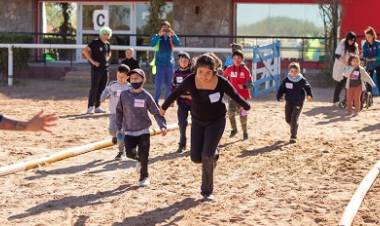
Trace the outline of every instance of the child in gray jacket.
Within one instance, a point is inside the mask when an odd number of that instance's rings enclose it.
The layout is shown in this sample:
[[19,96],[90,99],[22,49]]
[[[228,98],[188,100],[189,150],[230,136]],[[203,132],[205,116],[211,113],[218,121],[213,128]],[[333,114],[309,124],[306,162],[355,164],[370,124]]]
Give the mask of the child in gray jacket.
[[[127,65],[121,64],[118,69],[116,76],[118,80],[110,82],[108,86],[102,92],[100,100],[103,102],[109,98],[109,109],[110,113],[109,118],[109,133],[113,136],[112,141],[115,145],[117,143],[116,132],[117,134],[116,117],[116,108],[120,98],[121,92],[125,90],[129,89],[129,83],[127,82],[128,76],[127,74],[130,70]],[[118,148],[119,150],[117,156],[114,158],[119,161],[124,153],[124,141],[119,141],[118,144]]]
[[[134,69],[128,73],[131,85],[131,89],[122,92],[116,110],[116,123],[118,130],[118,139],[122,139],[124,136],[126,155],[130,158],[137,160],[136,167],[140,172],[140,178],[139,180],[140,186],[145,186],[149,185],[148,170],[148,160],[150,145],[150,135],[149,128],[152,124],[148,114],[148,110],[153,115],[159,126],[162,132],[162,135],[165,136],[167,131],[166,122],[165,118],[160,115],[159,109],[152,96],[143,88],[146,78],[144,71],[140,69]],[[137,147],[138,149],[137,153],[133,150]]]

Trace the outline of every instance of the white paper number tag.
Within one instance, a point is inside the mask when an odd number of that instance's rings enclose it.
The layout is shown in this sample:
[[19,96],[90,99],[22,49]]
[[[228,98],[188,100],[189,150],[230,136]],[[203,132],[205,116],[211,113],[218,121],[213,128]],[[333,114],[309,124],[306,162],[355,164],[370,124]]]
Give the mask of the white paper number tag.
[[359,76],[360,72],[359,74],[359,71],[354,71],[351,73],[355,76]]
[[285,87],[288,89],[293,89],[293,83],[285,83]]
[[219,101],[220,99],[220,93],[218,92],[216,93],[210,94],[209,97],[211,103],[214,103]]
[[231,77],[233,78],[237,78],[237,72],[231,72]]
[[116,96],[119,97],[120,97],[122,90],[117,90],[116,92]]
[[134,102],[134,107],[138,108],[142,108],[145,107],[145,100],[141,99],[135,99]]
[[183,77],[176,77],[176,82],[179,84],[183,82]]

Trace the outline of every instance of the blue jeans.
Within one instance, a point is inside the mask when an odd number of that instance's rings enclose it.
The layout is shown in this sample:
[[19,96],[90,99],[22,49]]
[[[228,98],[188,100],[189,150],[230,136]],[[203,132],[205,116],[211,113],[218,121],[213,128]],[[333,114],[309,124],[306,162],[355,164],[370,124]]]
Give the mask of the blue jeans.
[[171,94],[171,90],[173,74],[173,66],[171,65],[167,65],[169,66],[157,66],[157,73],[155,77],[155,90],[154,99],[157,104],[161,95],[161,89],[163,85],[165,88],[165,99]]

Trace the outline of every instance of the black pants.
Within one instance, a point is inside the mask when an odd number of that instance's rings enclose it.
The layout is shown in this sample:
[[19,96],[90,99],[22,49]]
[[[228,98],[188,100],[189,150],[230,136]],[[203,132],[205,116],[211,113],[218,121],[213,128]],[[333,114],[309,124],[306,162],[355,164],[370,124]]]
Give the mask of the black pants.
[[105,87],[107,83],[108,76],[108,72],[106,69],[102,70],[94,70],[92,66],[91,73],[91,88],[89,94],[88,103],[88,107],[93,107],[91,106],[99,107],[100,105],[100,98],[101,94],[105,88]]
[[[375,70],[376,70],[377,80],[378,81],[374,81],[377,87],[380,87],[379,84],[380,86],[380,67],[377,67],[373,70],[368,70],[368,72],[371,78],[373,79]],[[372,94],[372,88],[368,83],[367,85],[367,91],[371,92]]]
[[285,109],[285,117],[286,121],[290,126],[291,139],[292,138],[297,138],[298,124],[298,120],[301,113],[303,107],[303,103],[297,104],[286,102]]
[[334,92],[334,96],[333,103],[339,102],[340,100],[340,94],[342,90],[346,90],[345,89],[346,82],[347,80],[345,76],[340,82],[336,82],[335,90]]
[[189,105],[182,103],[178,103],[178,108],[177,112],[178,122],[180,134],[180,140],[179,145],[183,147],[186,147],[187,140],[186,135],[186,130],[188,123],[188,118],[190,110],[191,107]]
[[[134,159],[140,162],[141,164],[140,177],[140,181],[149,176],[148,173],[148,161],[150,146],[150,134],[143,134],[145,135],[137,136],[130,136],[126,135],[124,140],[125,142],[125,146],[126,156],[129,158]],[[136,147],[138,148],[136,154]]]
[[222,136],[225,128],[226,122],[226,118],[222,118],[214,121],[207,122],[199,121],[193,118],[192,120],[191,135],[191,151],[190,149],[191,160],[196,163],[202,163],[202,176],[201,195],[211,195],[213,191],[213,173],[217,158],[217,147]]

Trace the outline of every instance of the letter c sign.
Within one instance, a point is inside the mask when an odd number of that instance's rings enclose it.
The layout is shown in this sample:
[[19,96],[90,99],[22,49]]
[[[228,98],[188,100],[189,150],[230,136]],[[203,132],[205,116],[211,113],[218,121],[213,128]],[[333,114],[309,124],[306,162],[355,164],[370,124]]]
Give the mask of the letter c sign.
[[108,16],[108,10],[95,10],[93,14],[93,18],[94,30],[101,30],[99,29],[105,26],[108,26],[109,19]]

